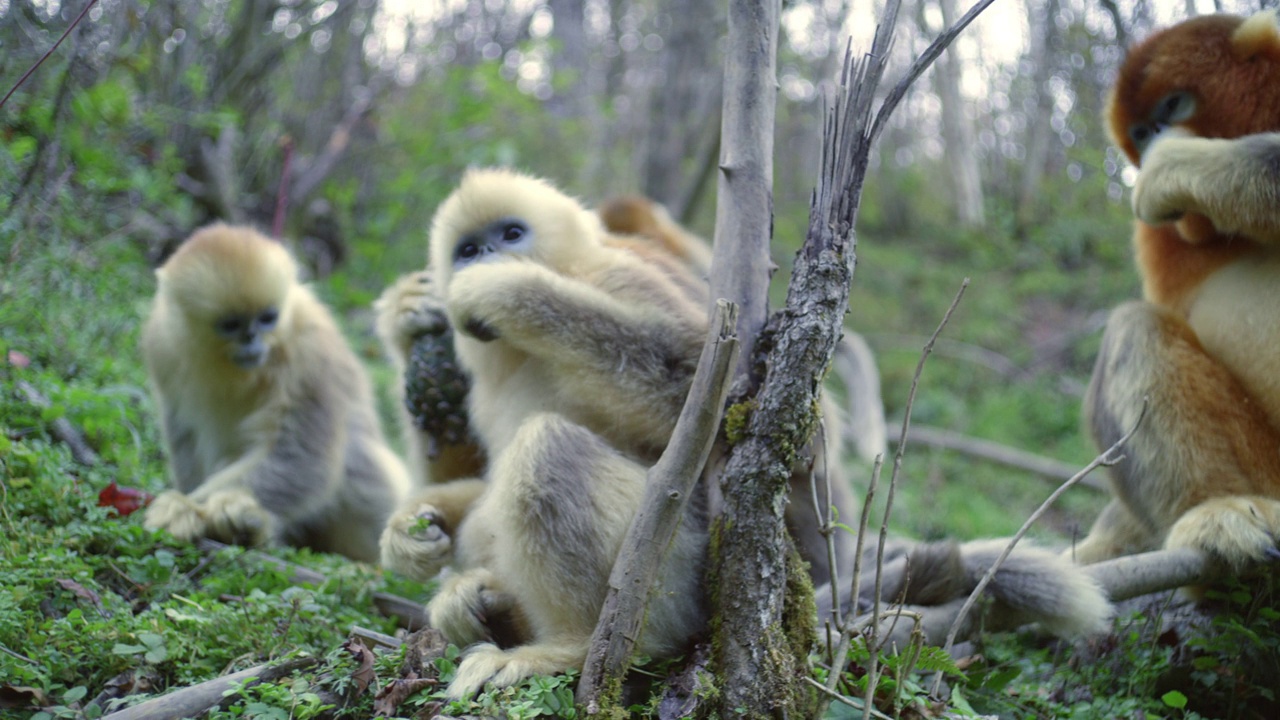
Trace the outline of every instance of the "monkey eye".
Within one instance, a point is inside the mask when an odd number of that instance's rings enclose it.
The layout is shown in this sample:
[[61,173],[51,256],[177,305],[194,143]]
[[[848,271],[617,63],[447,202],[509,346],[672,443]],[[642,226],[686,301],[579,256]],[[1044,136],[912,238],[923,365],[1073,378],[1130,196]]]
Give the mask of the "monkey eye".
[[503,228],[501,237],[504,242],[509,243],[515,243],[521,240],[525,235],[527,229],[522,223],[516,222],[511,222]]
[[1151,127],[1145,124],[1135,124],[1129,127],[1129,137],[1141,152],[1152,139],[1155,134]]
[[1167,124],[1171,124],[1189,119],[1194,114],[1196,102],[1194,97],[1190,92],[1180,91],[1171,94],[1162,99],[1154,116]]
[[273,326],[278,321],[278,310],[271,308],[260,313],[257,319],[259,325],[268,328]]
[[480,250],[477,244],[471,241],[459,245],[455,253],[455,259],[462,260],[468,260],[473,259],[480,254]]
[[237,334],[241,330],[243,323],[241,318],[232,316],[221,319],[215,323],[215,330],[222,335],[229,336]]

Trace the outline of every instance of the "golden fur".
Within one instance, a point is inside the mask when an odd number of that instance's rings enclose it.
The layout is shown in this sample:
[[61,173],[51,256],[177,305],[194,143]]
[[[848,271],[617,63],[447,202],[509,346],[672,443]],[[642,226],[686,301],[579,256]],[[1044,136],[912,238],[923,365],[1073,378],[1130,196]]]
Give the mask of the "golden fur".
[[157,272],[158,287],[144,331],[142,343],[175,488],[160,495],[148,509],[144,521],[186,540],[204,537],[249,544],[280,542],[305,545],[371,562],[378,557],[377,539],[388,514],[408,491],[408,474],[383,441],[368,380],[326,308],[296,279],[297,267],[284,247],[248,228],[216,224],[195,232]]
[[[1111,469],[1116,497],[1075,552],[1082,563],[1165,546],[1199,547],[1236,569],[1273,554],[1280,527],[1280,254],[1280,37],[1274,10],[1246,19],[1219,15],[1193,19],[1153,35],[1128,53],[1107,110],[1113,139],[1141,169],[1133,200],[1137,220],[1134,242],[1146,300],[1118,307],[1109,321],[1085,406],[1085,419],[1100,447],[1109,446],[1136,422],[1144,397],[1150,398],[1147,418],[1125,451],[1127,460]],[[1177,105],[1170,118],[1162,109]]]
[[[437,212],[431,231],[432,282],[454,327],[456,355],[473,380],[467,404],[474,432],[492,460],[484,481],[463,480],[427,488],[394,517],[383,537],[383,559],[389,566],[418,577],[429,577],[451,562],[455,570],[428,605],[430,621],[456,643],[470,646],[448,691],[455,696],[471,695],[487,682],[510,685],[531,674],[553,673],[581,665],[604,597],[613,560],[640,499],[647,470],[665,446],[681,408],[707,327],[705,295],[690,294],[686,271],[678,263],[657,263],[610,243],[597,217],[541,180],[502,170],[471,171]],[[639,652],[655,656],[673,655],[703,623],[699,586],[705,523],[694,518],[682,524],[651,609]],[[489,618],[515,611],[513,647],[500,648]],[[500,238],[505,221],[518,222],[528,237],[509,247]],[[469,262],[456,257],[463,244],[484,244],[484,260]]]

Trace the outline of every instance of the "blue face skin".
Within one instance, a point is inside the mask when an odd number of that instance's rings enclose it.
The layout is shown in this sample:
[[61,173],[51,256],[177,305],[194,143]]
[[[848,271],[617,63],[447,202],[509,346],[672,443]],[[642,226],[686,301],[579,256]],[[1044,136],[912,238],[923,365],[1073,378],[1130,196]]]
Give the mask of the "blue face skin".
[[[524,221],[514,218],[503,218],[491,222],[459,238],[453,252],[453,267],[455,272],[475,264],[494,261],[508,255],[526,255],[531,251],[534,239],[532,229]],[[478,320],[471,318],[459,331],[482,342],[489,342],[499,338],[495,330]]]
[[1145,155],[1147,149],[1156,138],[1173,124],[1187,120],[1196,112],[1196,102],[1194,96],[1185,90],[1170,94],[1162,99],[1153,110],[1148,122],[1131,124],[1128,133],[1138,151],[1140,157]]
[[274,330],[278,320],[278,311],[274,308],[267,308],[255,315],[232,314],[224,317],[215,323],[214,329],[217,334],[232,343],[230,360],[239,367],[245,369],[254,369],[262,366],[267,360],[268,348],[264,340],[265,335]]
[[489,223],[478,229],[464,235],[458,240],[453,253],[453,265],[455,271],[474,264],[498,259],[501,255],[510,253],[527,254],[531,248],[534,239],[532,231],[524,221],[514,218],[503,218]]

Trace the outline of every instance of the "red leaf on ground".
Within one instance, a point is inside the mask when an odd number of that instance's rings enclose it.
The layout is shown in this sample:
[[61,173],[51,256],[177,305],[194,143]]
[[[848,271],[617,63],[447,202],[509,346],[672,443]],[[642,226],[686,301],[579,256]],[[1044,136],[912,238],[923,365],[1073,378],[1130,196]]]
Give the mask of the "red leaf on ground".
[[13,366],[21,368],[27,368],[30,364],[30,358],[24,354],[16,350],[8,350],[8,363]]
[[120,516],[126,516],[137,510],[147,506],[154,499],[152,495],[142,490],[125,486],[120,486],[114,480],[106,487],[99,492],[98,507],[114,507]]

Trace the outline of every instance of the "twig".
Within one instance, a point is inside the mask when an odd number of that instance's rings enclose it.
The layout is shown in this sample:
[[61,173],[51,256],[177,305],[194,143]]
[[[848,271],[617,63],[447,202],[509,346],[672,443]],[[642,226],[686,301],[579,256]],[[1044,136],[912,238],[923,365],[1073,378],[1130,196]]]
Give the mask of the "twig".
[[[991,441],[940,428],[916,425],[912,429],[907,439],[926,445],[954,451],[1039,475],[1060,482],[1070,479],[1077,474],[1078,466]],[[1078,483],[1095,490],[1107,491],[1107,483],[1089,475]]]
[[803,677],[805,681],[817,689],[830,700],[835,700],[854,709],[859,710],[869,711],[870,715],[881,720],[893,720],[892,717],[880,712],[872,707],[868,707],[862,702],[848,697],[836,692],[832,689],[827,687],[810,677]]
[[71,32],[75,29],[97,0],[90,0],[81,12],[49,50],[27,70],[11,88],[0,101],[0,108],[2,108],[19,87],[52,55]]
[[869,143],[873,143],[878,137],[890,115],[903,98],[910,87],[972,21],[995,0],[980,0],[953,25],[942,32],[915,61],[904,76],[887,95],[882,103],[867,137]]
[[166,720],[170,718],[195,717],[222,701],[225,692],[233,688],[236,684],[253,679],[253,684],[272,681],[286,676],[297,670],[312,666],[320,662],[315,658],[297,658],[274,664],[264,664],[229,675],[223,676],[152,699],[135,706],[123,709],[105,716],[111,720]]
[[672,440],[647,477],[644,497],[619,551],[609,581],[609,589],[594,632],[578,688],[578,702],[586,708],[588,715],[596,715],[618,700],[606,694],[620,685],[619,681],[629,665],[637,641],[643,631],[645,609],[655,581],[718,432],[728,388],[738,357],[736,305],[719,299],[685,405],[673,431]]
[[[877,670],[879,647],[875,641],[879,626],[883,556],[887,540],[887,528],[897,483],[906,449],[912,411],[924,367],[938,338],[958,306],[969,284],[966,276],[939,324],[922,349],[909,390],[892,471],[883,522],[880,529],[875,584],[873,618],[871,626],[871,638],[868,643],[869,655],[868,677],[866,702],[870,705],[874,696],[874,690],[878,680]],[[892,637],[892,629],[885,636]]]
[[[100,458],[88,443],[81,432],[68,420],[64,417],[59,417],[50,423],[50,430],[55,438],[67,445],[74,460],[78,463],[87,467],[92,467],[100,464]],[[52,402],[36,388],[25,380],[18,380],[16,386],[30,405],[43,409],[51,407]]]
[[[950,652],[965,617],[1017,544],[1029,530],[1032,524],[1067,490],[1099,466],[1111,466],[1121,461],[1125,457],[1119,454],[1120,447],[1128,441],[1141,425],[1146,413],[1148,405],[1145,399],[1139,415],[1133,427],[1111,446],[1058,488],[1037,508],[1014,535],[1000,555],[983,576],[959,610],[948,633],[943,649]],[[936,694],[940,681],[940,675],[934,689]]]

